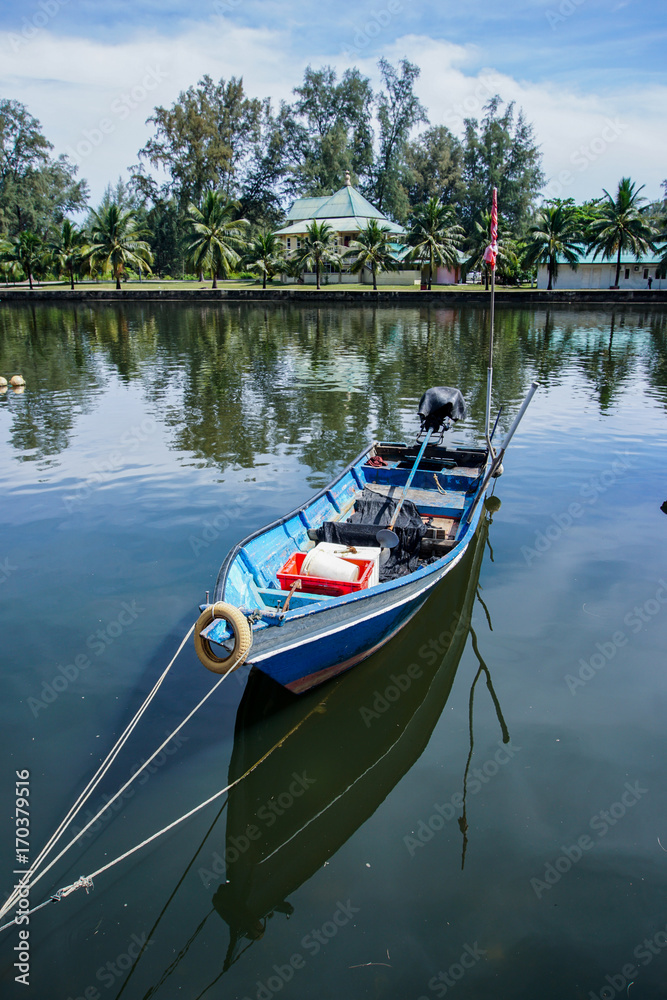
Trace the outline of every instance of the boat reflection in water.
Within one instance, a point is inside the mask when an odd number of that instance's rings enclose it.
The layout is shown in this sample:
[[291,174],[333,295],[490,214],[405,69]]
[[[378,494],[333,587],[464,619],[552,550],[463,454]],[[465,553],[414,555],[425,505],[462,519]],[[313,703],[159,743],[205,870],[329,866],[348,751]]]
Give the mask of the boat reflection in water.
[[[310,878],[373,813],[422,754],[447,701],[470,628],[470,622],[488,531],[486,516],[462,563],[446,578],[412,624],[382,654],[316,692],[296,698],[261,672],[252,669],[237,715],[228,782],[239,782],[229,791],[225,859],[227,881],[214,893],[213,905],[230,928],[230,941],[224,965],[226,971],[252,942],[263,935],[267,919],[275,913],[290,914],[294,910],[287,897]],[[437,639],[443,657],[418,656],[426,636]],[[467,845],[465,811],[459,823]],[[481,663],[475,683],[485,668]],[[472,737],[472,686],[470,712]]]

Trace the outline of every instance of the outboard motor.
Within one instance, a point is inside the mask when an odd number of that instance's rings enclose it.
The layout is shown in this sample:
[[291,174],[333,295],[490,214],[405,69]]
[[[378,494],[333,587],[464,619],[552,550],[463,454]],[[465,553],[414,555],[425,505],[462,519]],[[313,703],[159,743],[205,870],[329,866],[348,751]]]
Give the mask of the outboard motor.
[[421,398],[418,409],[421,425],[420,433],[429,430],[436,432],[442,430],[448,430],[453,422],[466,418],[466,406],[461,392],[455,388],[441,386],[429,388]]

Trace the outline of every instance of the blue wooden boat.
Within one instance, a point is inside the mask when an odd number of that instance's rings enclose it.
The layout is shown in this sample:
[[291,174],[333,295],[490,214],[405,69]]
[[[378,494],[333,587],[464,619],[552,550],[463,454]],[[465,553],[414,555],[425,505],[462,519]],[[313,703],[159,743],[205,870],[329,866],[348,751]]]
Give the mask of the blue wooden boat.
[[[500,450],[493,449],[487,420],[485,448],[452,447],[443,443],[443,434],[466,410],[459,391],[441,387],[426,391],[420,405],[422,444],[376,442],[364,450],[327,486],[304,504],[239,542],[223,561],[211,603],[204,606],[195,630],[195,648],[205,667],[222,674],[247,660],[294,693],[301,693],[354,666],[387,643],[419,610],[437,585],[461,561],[479,525],[484,496],[491,479],[502,471],[502,456],[537,386],[534,382]],[[380,555],[380,580],[373,585],[348,593],[316,593],[304,575],[287,591],[277,577],[290,558],[307,552],[321,541],[352,548],[374,546]],[[395,526],[399,544],[395,550],[382,550],[376,538]],[[441,432],[436,444],[428,443],[432,434]],[[393,523],[398,506],[401,519]]]

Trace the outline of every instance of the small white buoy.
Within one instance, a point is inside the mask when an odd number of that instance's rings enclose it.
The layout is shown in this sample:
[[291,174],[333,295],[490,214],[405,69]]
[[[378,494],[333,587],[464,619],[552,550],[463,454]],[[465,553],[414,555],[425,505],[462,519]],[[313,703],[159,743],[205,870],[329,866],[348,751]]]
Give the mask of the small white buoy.
[[25,386],[25,382],[24,377],[18,374],[13,376],[10,380],[10,384],[15,387],[21,386]]

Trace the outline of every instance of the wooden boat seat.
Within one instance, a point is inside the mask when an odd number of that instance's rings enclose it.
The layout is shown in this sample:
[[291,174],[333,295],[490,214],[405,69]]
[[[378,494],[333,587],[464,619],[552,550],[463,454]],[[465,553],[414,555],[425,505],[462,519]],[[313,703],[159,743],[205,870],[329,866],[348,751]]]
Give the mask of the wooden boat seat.
[[[428,493],[442,490],[467,493],[475,489],[479,479],[480,467],[458,465],[444,466],[442,462],[438,463],[423,460],[415,474],[410,489]],[[377,491],[384,490],[393,487],[398,490],[403,489],[411,470],[406,467],[408,463],[399,463],[398,465],[383,468],[364,466],[363,470],[366,483],[369,487]]]
[[[409,488],[405,497],[414,503],[421,515],[429,515],[447,517],[460,518],[465,506],[465,494],[456,490],[445,490],[441,493],[435,489],[421,489]],[[397,501],[403,493],[402,487],[374,483],[372,489],[377,493]]]
[[[270,608],[276,608],[280,605],[284,605],[285,601],[289,595],[289,591],[285,590],[268,588],[258,588],[257,592],[261,598],[264,605]],[[333,599],[330,595],[312,594],[304,592],[298,591],[293,593],[290,602],[290,607],[293,609],[325,601],[329,601]]]

